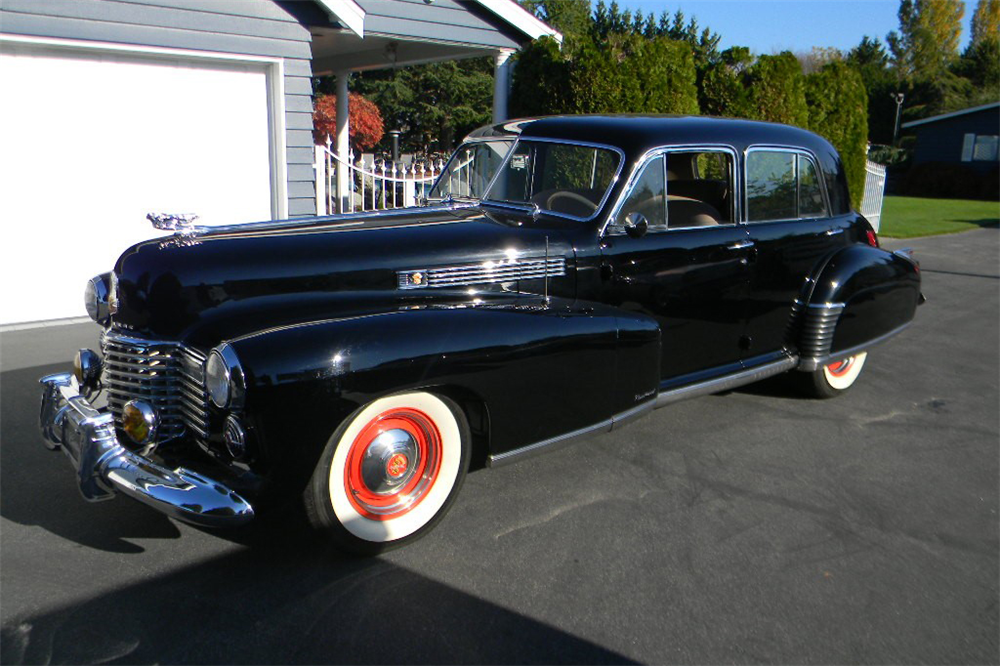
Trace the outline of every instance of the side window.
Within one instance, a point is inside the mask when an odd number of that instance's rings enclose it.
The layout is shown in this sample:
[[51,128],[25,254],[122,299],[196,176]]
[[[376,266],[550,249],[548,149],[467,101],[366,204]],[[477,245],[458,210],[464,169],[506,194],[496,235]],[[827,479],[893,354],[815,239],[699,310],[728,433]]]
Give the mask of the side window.
[[797,153],[760,150],[748,153],[746,163],[747,201],[747,219],[751,222],[800,219],[828,216],[818,170],[812,158]]
[[724,151],[672,151],[667,154],[667,222],[669,228],[685,228],[732,224],[733,168],[733,155]]
[[634,212],[642,214],[647,220],[650,230],[662,229],[666,228],[666,197],[664,163],[664,158],[661,154],[646,164],[624,203],[617,217],[617,222],[620,227],[626,216]]
[[747,179],[747,219],[752,222],[773,220],[792,219],[796,217],[796,199],[795,154],[783,152],[755,151],[748,154],[746,163]]
[[799,206],[798,217],[805,218],[828,216],[816,167],[811,158],[798,154],[798,200]]

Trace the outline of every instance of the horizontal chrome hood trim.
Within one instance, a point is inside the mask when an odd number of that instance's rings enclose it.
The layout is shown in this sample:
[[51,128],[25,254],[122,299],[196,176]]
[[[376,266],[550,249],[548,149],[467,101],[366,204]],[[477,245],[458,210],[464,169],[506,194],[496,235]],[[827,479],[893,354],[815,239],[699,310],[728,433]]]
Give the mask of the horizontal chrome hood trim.
[[444,204],[422,207],[412,207],[354,213],[348,213],[319,217],[312,217],[254,222],[215,226],[193,226],[177,234],[185,235],[262,230],[280,230],[323,226],[344,227],[361,227],[367,219],[383,219],[413,215],[418,212],[432,214],[476,207],[479,202],[452,202]]

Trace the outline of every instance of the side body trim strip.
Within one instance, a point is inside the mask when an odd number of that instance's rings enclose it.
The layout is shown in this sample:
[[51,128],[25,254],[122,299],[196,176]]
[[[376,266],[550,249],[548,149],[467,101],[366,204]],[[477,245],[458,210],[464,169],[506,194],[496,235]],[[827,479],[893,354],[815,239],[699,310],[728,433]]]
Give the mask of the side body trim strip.
[[686,399],[720,392],[758,381],[795,368],[799,362],[798,357],[790,355],[780,360],[703,382],[682,387],[659,394],[656,401],[656,408]]

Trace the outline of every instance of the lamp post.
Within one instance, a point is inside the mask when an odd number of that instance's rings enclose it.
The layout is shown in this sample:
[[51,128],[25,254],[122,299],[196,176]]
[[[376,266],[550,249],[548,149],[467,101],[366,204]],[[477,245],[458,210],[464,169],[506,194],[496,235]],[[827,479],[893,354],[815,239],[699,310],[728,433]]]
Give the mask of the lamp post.
[[390,134],[392,141],[392,157],[393,163],[399,162],[399,139],[401,132],[400,130],[390,130],[389,134]]
[[897,107],[896,112],[894,129],[893,140],[893,146],[897,145],[900,122],[901,108],[905,95],[901,92],[897,92],[893,93],[890,93],[890,97],[895,101]]

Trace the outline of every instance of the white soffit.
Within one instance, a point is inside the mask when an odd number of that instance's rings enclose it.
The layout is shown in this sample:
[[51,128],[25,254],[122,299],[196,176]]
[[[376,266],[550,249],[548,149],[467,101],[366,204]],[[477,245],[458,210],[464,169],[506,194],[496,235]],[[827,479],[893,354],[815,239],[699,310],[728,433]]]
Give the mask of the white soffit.
[[364,38],[364,27],[365,11],[353,0],[316,0],[319,5],[329,14],[331,18],[341,23],[360,38]]
[[475,0],[481,5],[529,36],[534,39],[544,36],[553,37],[560,45],[563,40],[562,34],[555,30],[520,6],[513,0]]

